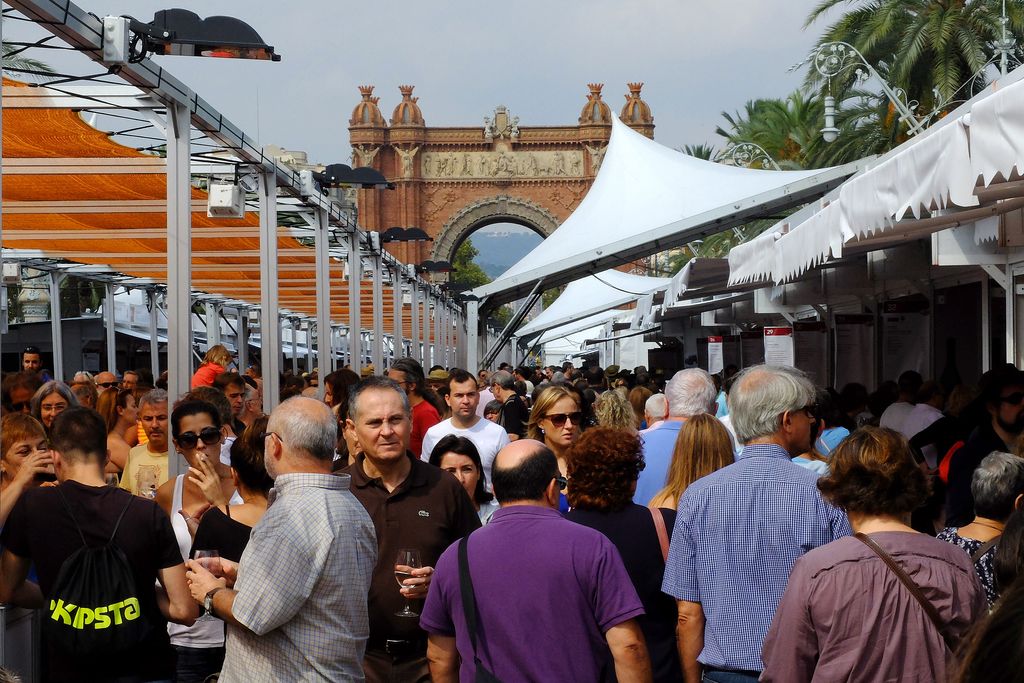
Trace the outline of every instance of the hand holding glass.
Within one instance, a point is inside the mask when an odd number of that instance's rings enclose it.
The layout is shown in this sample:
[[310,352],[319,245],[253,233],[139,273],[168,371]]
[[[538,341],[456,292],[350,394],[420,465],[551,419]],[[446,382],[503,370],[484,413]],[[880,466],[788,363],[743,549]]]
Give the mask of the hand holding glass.
[[[404,581],[413,577],[412,570],[422,567],[420,556],[418,550],[410,549],[401,549],[398,552],[395,562],[395,576],[400,588],[406,587]],[[418,613],[412,610],[408,598],[406,598],[404,608],[400,611],[396,613],[396,616],[407,617],[419,617]]]

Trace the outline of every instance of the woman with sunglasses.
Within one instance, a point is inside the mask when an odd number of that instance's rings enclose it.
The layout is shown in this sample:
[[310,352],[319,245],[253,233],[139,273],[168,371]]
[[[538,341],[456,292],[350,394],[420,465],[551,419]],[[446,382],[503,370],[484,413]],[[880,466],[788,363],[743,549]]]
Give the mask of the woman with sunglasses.
[[[177,451],[184,457],[190,468],[190,475],[179,475],[161,485],[156,494],[156,501],[170,518],[183,560],[189,558],[193,540],[188,525],[189,518],[201,516],[210,506],[205,492],[192,472],[207,467],[214,469],[218,476],[214,483],[219,497],[226,503],[234,494],[234,485],[227,468],[220,464],[219,458],[224,435],[217,407],[204,401],[186,400],[175,406],[170,417],[171,434]],[[172,646],[177,654],[176,681],[201,681],[220,670],[224,655],[224,624],[214,619],[199,619],[191,628],[171,623],[168,627]]]
[[138,421],[138,407],[133,392],[129,390],[113,390],[104,392],[99,397],[97,404],[97,410],[104,419],[107,429],[107,444],[109,455],[106,471],[120,474],[125,466],[132,446],[125,440],[124,435],[130,428],[134,429]]
[[[571,388],[560,385],[553,385],[546,388],[538,395],[530,416],[527,429],[528,438],[544,442],[556,456],[561,476],[568,478],[569,450],[581,432],[582,413],[579,395]],[[560,499],[560,507],[564,513],[568,509],[568,504],[563,494]]]
[[681,681],[682,675],[676,644],[677,605],[674,599],[661,591],[670,532],[675,522],[675,511],[671,509],[649,509],[632,502],[639,473],[645,466],[640,439],[635,431],[598,426],[587,430],[571,447],[568,469],[572,484],[567,497],[573,509],[565,515],[568,520],[593,528],[607,537],[618,549],[631,580],[644,606],[645,614],[637,619],[646,639],[655,682]]

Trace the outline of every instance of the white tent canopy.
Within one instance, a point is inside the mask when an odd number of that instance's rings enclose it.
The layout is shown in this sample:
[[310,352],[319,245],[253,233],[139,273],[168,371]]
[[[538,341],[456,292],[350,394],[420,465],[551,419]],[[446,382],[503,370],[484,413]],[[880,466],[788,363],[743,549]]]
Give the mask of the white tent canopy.
[[614,270],[609,270],[570,283],[558,298],[549,307],[528,323],[515,332],[518,338],[529,338],[552,328],[583,319],[588,316],[634,302],[644,295],[666,289],[671,284],[671,279],[634,275]]
[[808,171],[771,171],[735,167],[698,159],[659,144],[638,133],[613,117],[611,136],[600,171],[584,200],[557,230],[498,279],[473,291],[475,296],[500,304],[528,294],[539,282],[546,289],[661,251],[820,196],[860,168],[862,162],[828,169]]
[[617,309],[613,309],[588,316],[579,320],[556,327],[543,332],[537,340],[537,343],[542,344],[570,335],[574,334],[580,331],[600,326],[610,320],[614,320],[630,312]]

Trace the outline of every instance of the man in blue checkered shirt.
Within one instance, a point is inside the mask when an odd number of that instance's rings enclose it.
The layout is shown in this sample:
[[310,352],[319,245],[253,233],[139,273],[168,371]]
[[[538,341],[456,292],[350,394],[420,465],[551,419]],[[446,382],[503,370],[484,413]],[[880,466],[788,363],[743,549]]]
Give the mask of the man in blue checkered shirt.
[[686,683],[704,680],[720,683],[756,682],[762,668],[761,647],[795,561],[809,550],[852,533],[845,513],[823,501],[817,488],[817,474],[791,462],[791,458],[811,449],[815,388],[803,372],[791,367],[761,365],[745,369],[733,384],[729,408],[736,434],[745,447],[737,462],[693,483],[680,499],[662,590],[679,600],[678,639]]

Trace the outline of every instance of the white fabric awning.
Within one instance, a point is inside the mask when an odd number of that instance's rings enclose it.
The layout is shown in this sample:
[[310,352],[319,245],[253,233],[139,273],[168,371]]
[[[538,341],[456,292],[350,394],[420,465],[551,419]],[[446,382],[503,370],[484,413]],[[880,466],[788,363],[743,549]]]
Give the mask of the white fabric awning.
[[1013,82],[993,85],[992,90],[975,98],[920,135],[905,142],[870,167],[816,203],[787,218],[751,242],[734,248],[729,256],[731,285],[769,276],[776,283],[788,281],[832,258],[841,259],[844,252],[857,253],[923,237],[951,226],[974,222],[976,243],[996,239],[999,224],[994,215],[1009,207],[978,207],[976,187],[979,176],[986,185],[998,177],[1005,181],[1019,176],[1024,160],[1024,72],[1012,75]]
[[592,328],[601,326],[607,321],[616,319],[630,312],[616,309],[591,315],[579,320],[550,329],[542,333],[536,343],[544,344],[578,332]]
[[861,162],[840,167],[808,171],[770,171],[730,166],[698,159],[659,144],[636,132],[613,116],[611,136],[599,174],[581,204],[552,235],[493,282],[473,290],[474,295],[500,304],[527,294],[540,281],[545,290],[578,279],[583,275],[618,265],[709,235],[758,217],[805,202],[824,193],[860,168]]
[[582,319],[588,316],[635,302],[644,295],[666,289],[671,282],[670,278],[659,278],[634,275],[614,270],[609,270],[570,283],[556,300],[545,310],[515,332],[515,337],[528,338],[553,328]]

